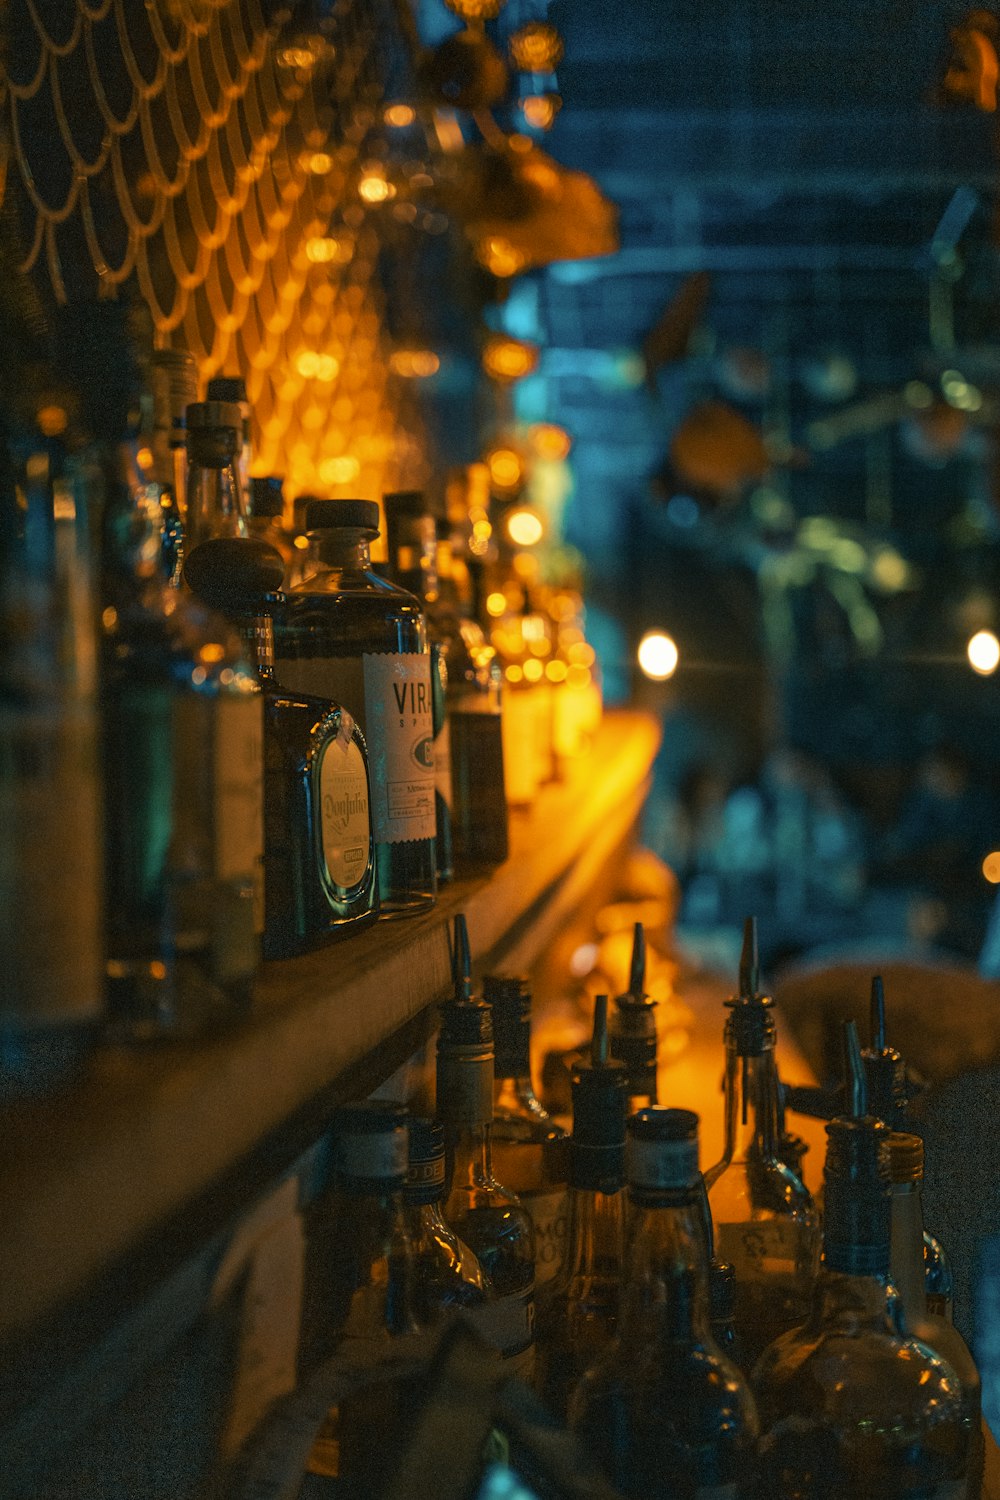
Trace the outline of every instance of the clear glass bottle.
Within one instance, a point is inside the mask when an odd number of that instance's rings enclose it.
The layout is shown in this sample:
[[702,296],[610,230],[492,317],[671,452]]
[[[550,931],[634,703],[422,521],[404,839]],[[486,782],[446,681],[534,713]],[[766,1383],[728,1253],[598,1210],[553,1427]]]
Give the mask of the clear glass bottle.
[[297,561],[293,536],[283,526],[284,505],[283,494],[283,480],[278,476],[252,477],[248,493],[248,528],[250,536],[271,546],[280,554],[285,567],[285,584],[290,583],[289,571]]
[[383,496],[388,554],[388,576],[392,582],[418,599],[422,605],[426,621],[430,661],[432,704],[437,878],[439,882],[451,879],[453,874],[453,851],[451,818],[452,778],[448,692],[447,641],[438,627],[433,606],[438,598],[436,529],[434,515],[421,491],[391,492]]
[[549,1284],[561,1266],[566,1238],[566,1219],[569,1161],[567,1132],[546,1112],[534,1092],[530,1066],[530,1015],[532,998],[527,979],[491,974],[483,978],[483,998],[491,1008],[494,1040],[493,1164],[498,1177],[514,1192],[530,1215],[534,1227],[536,1299],[541,1306]]
[[[415,1304],[416,1274],[412,1241],[407,1229],[402,1194],[407,1171],[408,1137],[405,1109],[368,1102],[340,1110],[333,1126],[333,1186],[312,1211],[310,1242],[315,1262],[311,1285],[316,1306],[306,1308],[308,1336],[315,1346],[325,1341],[328,1349],[368,1358],[400,1351],[424,1329]],[[412,1379],[375,1378],[340,1401],[326,1416],[306,1466],[308,1475],[337,1480],[332,1493],[350,1500],[367,1500],[382,1489],[398,1459],[417,1394]],[[323,1493],[329,1488],[318,1483],[308,1492]]]
[[72,1067],[94,1035],[103,1013],[101,786],[99,763],[95,636],[86,537],[87,475],[68,476],[59,445],[29,430],[19,442],[0,416],[0,906],[0,1097],[45,1090]]
[[369,544],[378,533],[378,506],[363,500],[313,501],[306,507],[310,546],[305,581],[290,590],[275,631],[275,681],[284,689],[327,698],[343,705],[360,725],[368,747],[372,778],[373,808],[381,915],[398,917],[415,914],[432,906],[436,895],[434,779],[430,665],[424,620],[418,600],[371,572]]
[[197,401],[197,365],[193,356],[184,350],[154,350],[150,357],[151,427],[149,435],[149,482],[157,487],[157,495],[163,513],[162,556],[164,575],[175,585],[180,582],[184,548],[184,524],[187,490],[187,406]]
[[168,586],[161,573],[162,509],[137,476],[132,446],[122,444],[104,454],[101,687],[105,771],[106,943],[109,1006],[115,1026],[138,1038],[191,1033],[245,1011],[250,1002],[263,925],[263,826],[262,699],[256,676],[241,654],[239,639],[224,620],[192,596]]
[[214,376],[208,382],[206,388],[206,401],[233,405],[238,409],[239,417],[238,426],[239,442],[236,461],[237,473],[243,495],[248,495],[250,490],[252,450],[251,443],[251,411],[246,384],[242,377],[226,376]]
[[515,1371],[529,1378],[534,1364],[534,1236],[530,1217],[516,1197],[495,1179],[492,1161],[493,1077],[493,1032],[490,1006],[471,995],[468,937],[463,916],[455,918],[453,953],[455,996],[443,1006],[437,1053],[437,1115],[445,1129],[450,1188],[442,1210],[446,1221],[474,1251],[493,1286],[494,1300],[475,1317],[481,1333],[509,1359]]
[[890,1280],[890,1173],[888,1132],[881,1120],[865,1116],[832,1120],[827,1127],[828,1146],[825,1166],[823,1260],[806,1323],[778,1339],[764,1353],[752,1374],[762,1430],[755,1494],[765,1500],[809,1500],[813,1497],[851,1496],[861,1500],[953,1500],[967,1493],[971,1438],[961,1384],[951,1367],[907,1332],[903,1310]]
[[248,529],[245,493],[241,486],[237,465],[240,425],[239,408],[230,403],[203,402],[191,404],[187,409],[188,476],[185,527],[185,579],[191,584],[189,573],[192,555],[196,548],[217,539],[248,538]]
[[755,1404],[743,1376],[718,1348],[711,1332],[708,1285],[708,1248],[705,1238],[698,1156],[697,1116],[688,1111],[653,1107],[636,1112],[627,1123],[626,1174],[632,1215],[618,1329],[613,1341],[569,1398],[569,1421],[616,1489],[628,1500],[658,1500],[679,1495],[691,1498],[737,1495],[752,1465],[758,1429]]
[[725,1029],[725,1141],[722,1159],[704,1174],[718,1257],[734,1266],[736,1274],[736,1330],[745,1370],[751,1369],[758,1356],[780,1333],[801,1323],[808,1310],[819,1250],[819,1220],[808,1190],[778,1156],[777,1123],[778,1113],[777,1080],[774,1061],[775,1031],[771,998],[760,993],[755,921],[746,924],[738,995],[726,1003],[731,1008]]
[[284,606],[284,595],[272,591],[277,554],[267,543],[254,538],[218,539],[210,553],[212,566],[199,572],[200,594],[237,628],[264,692],[264,953],[267,958],[286,957],[355,934],[375,922],[378,914],[378,895],[368,758],[363,736],[349,712],[328,700],[284,691],[273,684],[274,619]]
[[608,1057],[607,996],[597,996],[589,1064],[581,1064],[572,1077],[573,1122],[569,1158],[568,1226],[563,1260],[538,1321],[536,1387],[550,1411],[564,1420],[569,1393],[611,1342],[617,1327],[625,1248],[625,1188],[624,1165],[627,1100],[624,1067]]
[[473,1251],[453,1231],[442,1216],[441,1205],[445,1190],[445,1141],[443,1125],[435,1121],[413,1118],[409,1119],[409,1161],[403,1196],[403,1218],[411,1242],[414,1267],[414,1308],[421,1321],[429,1326],[451,1311],[481,1307],[491,1299],[492,1287]]
[[657,1101],[657,1034],[655,1014],[656,1003],[645,992],[646,956],[643,923],[636,922],[634,931],[628,991],[615,999],[616,1016],[610,1042],[612,1055],[625,1066],[628,1082],[629,1112],[655,1105]]
[[901,1301],[908,1331],[947,1361],[958,1376],[965,1395],[966,1409],[973,1441],[968,1492],[971,1500],[978,1500],[982,1485],[983,1455],[981,1417],[982,1395],[980,1375],[963,1337],[948,1318],[929,1310],[926,1289],[923,1220],[921,1197],[924,1161],[923,1141],[916,1134],[892,1131],[888,1137],[891,1181],[890,1260],[891,1281]]

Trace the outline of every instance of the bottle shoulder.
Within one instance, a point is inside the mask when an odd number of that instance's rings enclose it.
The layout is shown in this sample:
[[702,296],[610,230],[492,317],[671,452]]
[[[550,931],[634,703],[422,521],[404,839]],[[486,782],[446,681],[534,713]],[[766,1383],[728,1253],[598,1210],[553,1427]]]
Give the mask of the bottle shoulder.
[[804,1227],[818,1228],[818,1216],[811,1194],[798,1177],[783,1163],[774,1158],[741,1157],[719,1163],[705,1175],[709,1203],[715,1219],[732,1217],[736,1220],[783,1218],[800,1222]]

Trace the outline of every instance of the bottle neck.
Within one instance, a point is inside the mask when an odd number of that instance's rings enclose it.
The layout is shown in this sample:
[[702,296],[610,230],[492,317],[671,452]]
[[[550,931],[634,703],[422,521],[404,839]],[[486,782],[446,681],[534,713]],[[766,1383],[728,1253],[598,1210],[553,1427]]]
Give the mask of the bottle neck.
[[527,1063],[517,1064],[516,1070],[505,1071],[493,1080],[494,1115],[504,1112],[548,1118],[534,1091]]
[[891,1280],[900,1298],[908,1321],[914,1324],[926,1317],[927,1308],[924,1263],[923,1222],[920,1183],[893,1183],[890,1214],[890,1256]]
[[886,1273],[857,1273],[841,1271],[824,1265],[821,1269],[815,1286],[810,1322],[814,1329],[822,1328],[825,1333],[836,1331],[851,1336],[866,1329],[900,1336],[905,1330],[902,1305]]
[[345,527],[332,527],[309,533],[309,547],[306,555],[305,576],[330,570],[367,571],[371,568],[370,544],[372,534],[363,530]]
[[344,1231],[350,1257],[351,1295],[342,1333],[348,1339],[368,1339],[411,1334],[418,1331],[418,1322],[412,1306],[412,1238],[408,1232],[400,1191],[387,1189],[374,1193],[356,1194],[348,1190],[344,1193],[344,1219],[351,1224]]
[[445,1128],[451,1161],[451,1189],[488,1187],[493,1185],[492,1152],[492,1127],[488,1124],[466,1124],[450,1128],[446,1121]]
[[661,1348],[712,1343],[708,1281],[708,1256],[703,1217],[695,1191],[672,1195],[657,1204],[631,1193],[632,1214],[619,1333],[623,1347],[635,1341],[645,1347],[653,1338]]
[[725,1133],[724,1164],[752,1159],[777,1160],[777,1140],[778,1090],[773,1044],[766,1044],[758,1055],[742,1056],[730,1039],[726,1049],[725,1098]]
[[227,462],[218,467],[198,463],[197,457],[192,457],[189,463],[186,524],[186,550],[188,554],[200,543],[213,538],[246,538],[248,534],[245,503],[234,462]]
[[590,1277],[620,1280],[623,1268],[625,1228],[625,1194],[623,1189],[610,1193],[571,1187],[568,1196],[568,1224],[565,1266],[567,1280]]
[[105,594],[119,604],[123,594],[138,594],[162,583],[161,558],[163,530],[163,511],[154,488],[141,483],[135,464],[132,444],[110,445],[101,450],[102,479],[104,494],[102,565]]

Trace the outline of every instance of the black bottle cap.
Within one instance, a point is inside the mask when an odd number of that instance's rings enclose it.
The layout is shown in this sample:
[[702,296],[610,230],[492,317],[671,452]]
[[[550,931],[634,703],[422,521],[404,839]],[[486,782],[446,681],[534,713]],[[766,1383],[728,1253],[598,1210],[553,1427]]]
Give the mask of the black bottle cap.
[[405,1196],[409,1203],[424,1204],[436,1202],[443,1196],[445,1184],[445,1138],[444,1127],[440,1122],[419,1117],[409,1120],[409,1160],[406,1177]]
[[492,1008],[495,1051],[495,1076],[499,1078],[524,1076],[530,1065],[530,1015],[532,998],[528,980],[522,976],[484,975],[483,984],[483,998]]
[[413,517],[419,517],[431,514],[432,510],[423,492],[418,490],[403,491],[386,493],[383,497],[383,505],[387,514],[392,511],[398,514]]
[[247,402],[248,396],[246,384],[242,377],[215,376],[208,381],[206,389],[207,400],[211,402],[222,402],[238,404]]
[[898,1051],[887,1043],[884,988],[881,976],[874,976],[872,980],[870,1002],[870,1045],[861,1055],[867,1082],[870,1112],[896,1130],[903,1128],[907,1122],[908,1104],[905,1063]]
[[738,994],[724,1002],[731,1012],[726,1029],[734,1044],[737,1055],[745,1057],[761,1055],[774,1038],[774,1022],[770,1012],[773,1002],[771,997],[761,993],[756,918],[752,916],[745,920],[743,943],[740,961]]
[[379,508],[376,502],[360,499],[329,500],[312,499],[305,507],[305,527],[308,532],[336,528],[352,528],[365,530],[377,536],[379,532]]
[[284,511],[283,492],[283,479],[274,475],[265,477],[253,477],[250,481],[250,507],[253,517],[280,517]]
[[885,1274],[889,1264],[891,1176],[889,1132],[884,1123],[871,1116],[856,1118],[839,1117],[827,1124],[827,1152],[824,1173],[824,1262],[828,1269],[851,1274]]
[[284,579],[284,562],[277,550],[265,542],[252,538],[209,538],[195,547],[185,559],[183,571],[185,581],[205,604],[225,615],[242,617],[256,613],[269,595],[280,589]]
[[237,445],[242,424],[242,416],[238,405],[228,401],[216,400],[205,401],[189,404],[186,409],[186,421],[189,435],[208,430],[219,429],[231,430],[234,436],[234,452]]
[[362,1103],[345,1107],[337,1112],[333,1123],[335,1168],[341,1185],[351,1191],[382,1191],[400,1189],[405,1182],[408,1157],[407,1113],[404,1107],[383,1103]]
[[573,1119],[570,1149],[570,1184],[576,1188],[610,1193],[620,1190],[624,1181],[624,1158],[627,1110],[627,1075],[623,1064],[608,1058],[607,996],[598,996],[595,1003],[594,1027],[590,1059],[575,1070],[571,1083]]
[[688,1110],[655,1106],[637,1111],[627,1121],[626,1178],[633,1192],[687,1192],[701,1184],[698,1160],[698,1115]]

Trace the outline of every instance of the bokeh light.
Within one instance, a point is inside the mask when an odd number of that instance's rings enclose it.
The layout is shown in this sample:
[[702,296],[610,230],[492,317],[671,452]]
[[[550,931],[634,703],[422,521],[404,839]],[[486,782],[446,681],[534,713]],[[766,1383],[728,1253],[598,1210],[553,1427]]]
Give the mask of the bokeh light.
[[980,630],[973,635],[967,644],[967,657],[974,671],[981,675],[991,675],[1000,664],[1000,641],[992,631]]
[[678,665],[679,655],[676,644],[669,635],[661,631],[649,631],[643,637],[639,644],[637,655],[639,667],[645,676],[654,681],[666,681],[673,675]]

